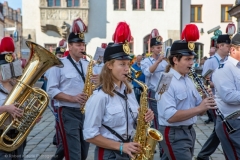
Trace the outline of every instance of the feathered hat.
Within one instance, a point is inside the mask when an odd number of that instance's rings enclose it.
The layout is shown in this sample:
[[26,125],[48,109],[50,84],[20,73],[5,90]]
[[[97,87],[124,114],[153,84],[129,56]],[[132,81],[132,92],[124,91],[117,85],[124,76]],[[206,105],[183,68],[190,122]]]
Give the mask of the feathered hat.
[[9,63],[14,61],[14,57],[13,57],[12,53],[14,53],[15,49],[14,42],[12,38],[10,37],[5,37],[1,40],[0,49],[0,59],[1,63],[0,64],[2,64]]
[[173,55],[181,54],[185,56],[189,56],[196,55],[196,53],[194,51],[195,47],[195,43],[199,38],[200,37],[198,28],[197,27],[195,24],[187,24],[182,32],[181,36],[181,40],[174,41],[174,42],[171,47],[171,48],[170,52],[172,56]]
[[112,38],[113,38],[114,43],[110,45],[109,44],[105,50],[103,60],[104,58],[104,63],[113,59],[124,60],[131,60],[131,57],[129,56],[130,50],[129,44],[128,44],[131,39],[131,31],[128,24],[125,22],[119,22],[117,26],[114,33]]
[[56,54],[64,54],[65,51],[67,47],[67,41],[66,43],[65,39],[62,39],[59,43],[59,47],[56,48]]
[[228,24],[226,28],[226,33],[230,36],[232,36],[236,31],[236,27],[234,23],[232,22]]
[[80,18],[79,18],[75,20],[74,20],[72,25],[70,29],[70,33],[68,39],[68,43],[75,43],[80,42],[85,43],[84,35],[84,31],[85,32],[87,28],[86,26]]
[[153,29],[151,32],[150,37],[150,47],[157,45],[162,45],[162,40],[163,40],[161,36],[160,37],[159,33],[157,29]]

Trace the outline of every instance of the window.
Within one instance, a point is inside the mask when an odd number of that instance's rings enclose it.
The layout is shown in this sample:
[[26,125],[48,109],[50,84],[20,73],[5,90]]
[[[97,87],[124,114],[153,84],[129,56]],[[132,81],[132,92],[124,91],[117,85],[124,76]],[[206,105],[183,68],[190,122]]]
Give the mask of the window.
[[8,10],[6,6],[4,6],[3,9],[3,15],[6,16],[8,15]]
[[155,10],[159,9],[163,9],[163,0],[152,0],[152,10],[154,10],[157,9]]
[[61,0],[48,0],[48,7],[59,6],[61,6]]
[[144,4],[145,0],[133,0],[133,10],[140,10],[144,9]]
[[191,5],[191,22],[202,22],[202,6],[200,5]]
[[229,11],[232,7],[232,5],[222,5],[221,8],[221,22],[228,22],[232,21],[232,19],[228,12],[226,11]]
[[114,10],[125,10],[126,8],[126,0],[114,0]]
[[12,9],[9,9],[8,13],[9,12],[8,18],[9,16],[9,19],[12,19]]
[[81,0],[67,0],[67,7],[79,7],[80,6],[80,2],[79,1]]
[[56,49],[57,45],[58,44],[44,44],[45,48],[51,52],[54,53]]

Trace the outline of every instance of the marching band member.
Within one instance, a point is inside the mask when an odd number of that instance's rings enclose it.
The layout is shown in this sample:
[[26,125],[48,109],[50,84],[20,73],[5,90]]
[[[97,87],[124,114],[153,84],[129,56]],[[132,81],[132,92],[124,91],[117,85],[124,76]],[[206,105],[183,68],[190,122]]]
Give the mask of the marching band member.
[[[131,156],[132,158],[134,153],[138,153],[141,151],[139,143],[130,142],[130,140],[133,136],[134,126],[138,112],[138,108],[139,106],[137,101],[126,76],[124,75],[128,74],[131,57],[129,55],[130,49],[127,41],[129,41],[131,37],[131,32],[128,25],[124,22],[120,22],[117,27],[113,39],[115,43],[107,47],[104,53],[104,65],[100,77],[100,86],[89,99],[86,104],[86,118],[84,122],[84,136],[85,140],[96,145],[94,160],[104,160],[102,159],[114,160],[118,159],[125,160],[129,160]],[[153,119],[153,112],[149,109],[144,119],[148,122]]]
[[[0,49],[0,53],[1,51],[0,58],[0,65],[7,64],[14,61],[12,54],[15,50],[13,39],[10,37],[5,37],[1,40]],[[3,80],[2,74],[4,74],[2,70],[0,76],[0,105],[4,104],[4,102],[11,91],[12,90],[15,83],[16,82],[12,79],[9,79]],[[16,150],[12,152],[8,152],[1,150],[0,151],[0,159],[3,160],[12,160],[12,157],[18,157],[18,160],[23,160],[24,158],[24,148],[26,144],[26,139]],[[13,117],[10,119],[9,120],[9,124],[12,119],[13,118],[21,117],[23,115],[23,111],[12,104],[10,105],[8,105],[0,106],[0,114],[5,113],[3,112],[7,112]],[[12,129],[6,134],[11,138],[12,138],[16,136],[17,134],[17,130],[13,129]],[[0,128],[0,134],[2,134],[4,128]],[[9,61],[6,60],[9,55],[11,60]],[[21,63],[20,62],[18,67],[21,67]]]
[[[193,155],[196,135],[193,125],[197,120],[197,115],[201,114],[207,110],[214,108],[215,102],[213,98],[205,98],[203,101],[194,84],[188,75],[193,64],[193,60],[195,55],[194,48],[195,47],[194,43],[199,37],[199,32],[197,27],[192,24],[187,24],[181,36],[186,40],[179,40],[174,42],[171,47],[169,59],[169,64],[166,71],[173,74],[173,77],[168,90],[164,92],[161,96],[161,98],[158,102],[158,118],[160,127],[159,131],[163,134],[163,141],[160,142],[162,149],[163,147],[164,152],[161,160],[191,160]],[[160,95],[156,94],[156,98],[159,98]],[[211,90],[209,89],[209,90],[211,94]]]
[[[148,87],[148,93],[149,97],[148,101],[150,109],[154,112],[154,117],[153,126],[155,129],[159,129],[158,124],[159,124],[158,121],[157,101],[155,99],[155,90],[157,82],[160,77],[161,71],[162,73],[165,69],[168,63],[164,60],[164,55],[160,54],[162,51],[162,37],[161,37],[156,29],[153,29],[152,34],[151,32],[150,48],[152,53],[151,57],[148,57],[141,61],[141,68],[142,72],[145,76],[145,83]],[[159,148],[160,158],[162,154],[162,150],[159,142]]]
[[[240,56],[240,34],[236,34],[233,38],[230,47],[230,55],[225,63],[219,66],[213,74],[213,82],[216,90],[215,99],[218,107],[225,117],[234,112],[240,109],[240,103],[239,99],[240,95],[240,82],[239,78],[240,70],[239,66]],[[236,160],[240,159],[240,140],[239,119],[229,120],[228,121],[231,126],[237,130],[233,133],[229,134],[227,132],[225,123],[217,116],[216,123],[216,133],[222,145],[223,150],[228,160]]]
[[155,36],[153,32],[152,33],[151,32],[152,36],[150,43],[150,48],[152,53],[151,57],[145,58],[141,63],[141,67],[142,71],[145,76],[145,83],[147,84],[149,91],[149,97],[152,99],[149,99],[149,106],[153,111],[155,116],[154,121],[154,128],[158,129],[158,121],[157,116],[158,118],[157,107],[157,103],[155,99],[155,91],[154,91],[158,80],[160,76],[160,73],[164,71],[168,63],[164,60],[164,55],[160,54],[162,50],[162,38],[157,32]]
[[[209,69],[214,70],[215,70],[228,59],[229,50],[231,41],[228,34],[225,35],[219,35],[217,39],[217,50],[215,54],[207,60],[204,64],[202,75],[204,75]],[[210,155],[214,153],[220,143],[220,141],[215,131],[215,127],[214,128],[212,133],[204,144],[202,148],[197,157],[198,160],[208,160]],[[212,120],[213,118],[214,126],[216,125],[216,115],[215,110],[210,109],[210,110],[206,111],[211,115]],[[210,83],[212,90],[214,94],[214,84],[211,82]],[[207,124],[211,121],[209,119],[204,122]],[[207,77],[208,79],[210,78],[208,77]]]
[[55,154],[55,156],[51,158],[54,160],[62,159],[61,154],[64,149],[64,155],[66,160],[85,160],[87,157],[89,147],[89,143],[84,141],[82,132],[84,119],[85,115],[80,113],[80,107],[86,102],[87,98],[86,94],[82,93],[84,86],[85,78],[89,62],[83,59],[82,58],[85,53],[86,47],[85,45],[84,34],[86,27],[80,18],[75,20],[74,20],[68,40],[69,55],[67,57],[61,58],[62,63],[65,64],[63,68],[54,67],[50,69],[50,73],[51,77],[48,82],[47,92],[51,98],[57,100],[59,104],[58,113],[59,124],[62,135],[63,133],[62,142],[63,145],[59,145]]

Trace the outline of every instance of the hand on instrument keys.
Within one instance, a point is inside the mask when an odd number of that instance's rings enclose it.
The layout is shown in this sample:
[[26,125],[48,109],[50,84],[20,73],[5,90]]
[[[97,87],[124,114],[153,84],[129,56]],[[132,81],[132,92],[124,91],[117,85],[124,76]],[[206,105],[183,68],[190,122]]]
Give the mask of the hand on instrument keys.
[[123,152],[127,154],[132,158],[134,158],[134,155],[132,154],[137,154],[141,152],[141,145],[135,142],[131,142],[127,143],[123,143]]
[[198,106],[201,107],[203,111],[205,111],[209,109],[216,109],[217,107],[215,101],[212,97],[208,97],[208,98],[203,99],[200,105]]
[[99,75],[93,75],[90,77],[91,81],[95,84],[98,84],[99,82]]
[[73,96],[73,101],[74,103],[78,103],[82,105],[83,104],[87,101],[87,94],[83,93],[79,94],[75,96]]
[[152,110],[150,109],[148,109],[146,114],[145,115],[145,121],[147,122],[151,122],[154,118],[154,114]]
[[23,116],[23,110],[20,109],[15,106],[16,105],[10,104],[12,105],[7,105],[3,106],[6,107],[6,111],[10,114],[11,114],[11,115],[15,120],[15,118]]

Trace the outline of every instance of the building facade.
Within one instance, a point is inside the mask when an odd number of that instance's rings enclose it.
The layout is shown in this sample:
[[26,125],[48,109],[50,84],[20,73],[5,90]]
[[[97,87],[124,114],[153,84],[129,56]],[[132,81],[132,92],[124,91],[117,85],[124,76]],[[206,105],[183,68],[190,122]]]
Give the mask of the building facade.
[[[87,27],[87,32],[85,36],[87,44],[87,53],[93,55],[95,52],[97,47],[101,47],[101,43],[107,43],[112,41],[112,36],[119,21],[126,21],[130,26],[132,33],[132,41],[130,42],[132,54],[141,54],[147,51],[147,42],[152,29],[157,28],[164,41],[171,39],[174,40],[179,39],[181,27],[181,1],[177,0],[166,1],[162,0],[158,0],[152,1],[148,0],[144,1],[140,0],[133,1],[121,0],[100,0],[89,0],[91,1],[83,0],[79,1],[75,0],[40,0],[36,1],[28,0],[22,0],[23,20],[23,37],[28,37],[29,33],[33,41],[52,51],[57,46],[59,41],[63,38],[67,38],[71,24],[74,19],[79,17],[82,18]],[[178,14],[172,14],[173,11]],[[26,46],[24,46],[25,50]]]
[[[87,54],[94,55],[96,48],[101,46],[102,43],[108,43],[112,41],[112,37],[118,22],[123,21],[127,22],[130,26],[132,33],[132,39],[130,43],[131,52],[136,55],[148,52],[148,48],[147,41],[148,41],[150,32],[155,28],[158,30],[164,41],[166,46],[170,45],[175,40],[180,39],[180,35],[182,30],[187,23],[193,23],[197,25],[201,34],[201,37],[199,41],[199,54],[207,56],[210,46],[210,39],[213,35],[212,33],[208,34],[207,31],[219,25],[223,32],[230,21],[236,22],[236,18],[228,17],[228,11],[235,2],[235,0],[222,0],[214,0],[210,1],[206,0],[133,0],[63,0],[38,0],[34,1],[30,0],[22,0],[23,20],[23,36],[26,40],[31,35],[31,40],[39,44],[53,52],[60,40],[64,38],[66,39],[69,33],[69,29],[74,19],[80,17],[87,26],[87,32],[85,35],[87,46]],[[27,51],[27,47],[23,45],[23,51]]]
[[[14,38],[15,42],[15,52],[16,54],[20,54],[21,50],[22,36],[22,21],[21,10],[19,9],[15,10],[9,6],[8,5],[7,1],[3,2],[5,3],[0,3],[0,38],[2,38],[5,36],[10,36]],[[5,29],[13,28],[15,27],[16,28],[11,30],[7,30]]]
[[198,42],[202,43],[204,45],[199,49],[200,54],[204,53],[204,56],[209,56],[209,52],[211,43],[211,37],[215,36],[214,35],[214,31],[213,29],[219,26],[222,33],[222,34],[226,34],[226,29],[227,25],[231,22],[234,22],[236,25],[236,18],[230,16],[228,12],[234,5],[235,4],[235,0],[210,0],[212,1],[206,0],[191,0],[191,5],[189,9],[188,13],[185,17],[185,20],[191,23],[193,23],[197,25],[199,29],[200,33],[200,38]]

